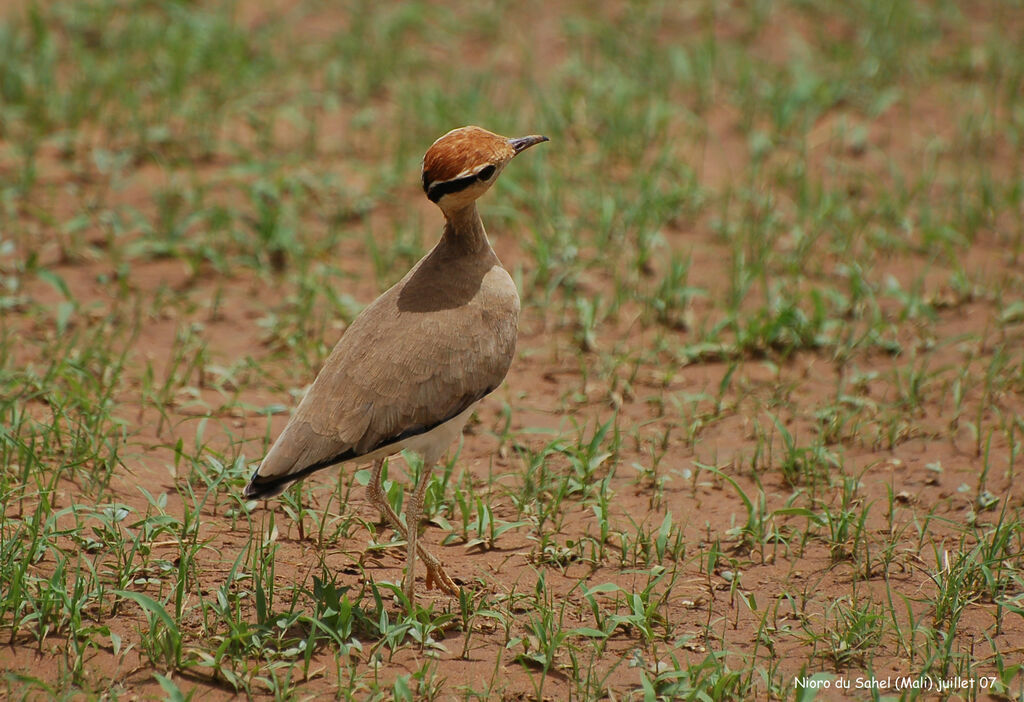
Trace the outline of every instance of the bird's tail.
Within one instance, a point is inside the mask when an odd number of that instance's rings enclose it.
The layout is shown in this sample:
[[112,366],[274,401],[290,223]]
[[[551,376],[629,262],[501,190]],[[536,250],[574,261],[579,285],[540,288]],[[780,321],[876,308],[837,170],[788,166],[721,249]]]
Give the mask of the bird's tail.
[[243,496],[247,499],[270,499],[281,494],[294,482],[301,476],[288,475],[267,477],[259,475],[259,468],[253,474],[243,490]]
[[281,494],[291,485],[310,474],[345,461],[357,455],[352,449],[325,459],[306,464],[304,459],[309,458],[304,455],[297,461],[295,456],[278,452],[278,445],[282,442],[280,437],[278,441],[271,449],[261,464],[253,474],[243,490],[243,496],[247,499],[269,499]]

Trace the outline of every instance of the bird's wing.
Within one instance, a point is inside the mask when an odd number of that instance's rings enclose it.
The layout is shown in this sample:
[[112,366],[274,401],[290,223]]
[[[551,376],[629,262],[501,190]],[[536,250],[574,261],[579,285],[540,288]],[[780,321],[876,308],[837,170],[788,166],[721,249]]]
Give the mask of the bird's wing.
[[400,303],[404,280],[368,306],[343,335],[291,419],[259,467],[245,493],[250,497],[276,494],[289,483],[315,470],[361,456],[413,435],[423,433],[455,417],[499,385],[505,377],[514,354],[518,314],[518,297],[508,273],[496,266],[485,275],[479,292],[462,305],[411,311]]

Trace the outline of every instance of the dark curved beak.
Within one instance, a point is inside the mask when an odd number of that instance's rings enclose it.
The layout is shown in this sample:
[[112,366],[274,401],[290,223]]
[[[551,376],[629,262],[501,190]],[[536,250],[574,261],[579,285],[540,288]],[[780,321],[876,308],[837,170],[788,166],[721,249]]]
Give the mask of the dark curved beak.
[[530,147],[539,143],[549,141],[548,137],[540,135],[530,135],[522,137],[511,139],[510,138],[509,143],[513,148],[516,154],[518,154]]

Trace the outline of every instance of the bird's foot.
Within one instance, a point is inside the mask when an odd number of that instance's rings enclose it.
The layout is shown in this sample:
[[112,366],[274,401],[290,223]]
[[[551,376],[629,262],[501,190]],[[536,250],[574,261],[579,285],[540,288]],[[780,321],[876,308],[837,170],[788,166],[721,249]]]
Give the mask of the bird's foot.
[[432,589],[436,586],[447,594],[453,596],[459,596],[460,589],[447,574],[440,563],[432,564],[427,563],[426,586],[428,590]]

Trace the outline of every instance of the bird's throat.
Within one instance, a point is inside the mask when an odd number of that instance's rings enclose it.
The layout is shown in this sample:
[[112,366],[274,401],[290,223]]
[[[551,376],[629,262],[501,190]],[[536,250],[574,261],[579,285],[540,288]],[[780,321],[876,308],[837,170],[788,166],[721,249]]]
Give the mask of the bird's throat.
[[476,254],[491,248],[481,219],[474,201],[468,205],[460,209],[445,213],[446,221],[442,238],[442,244],[466,254]]

